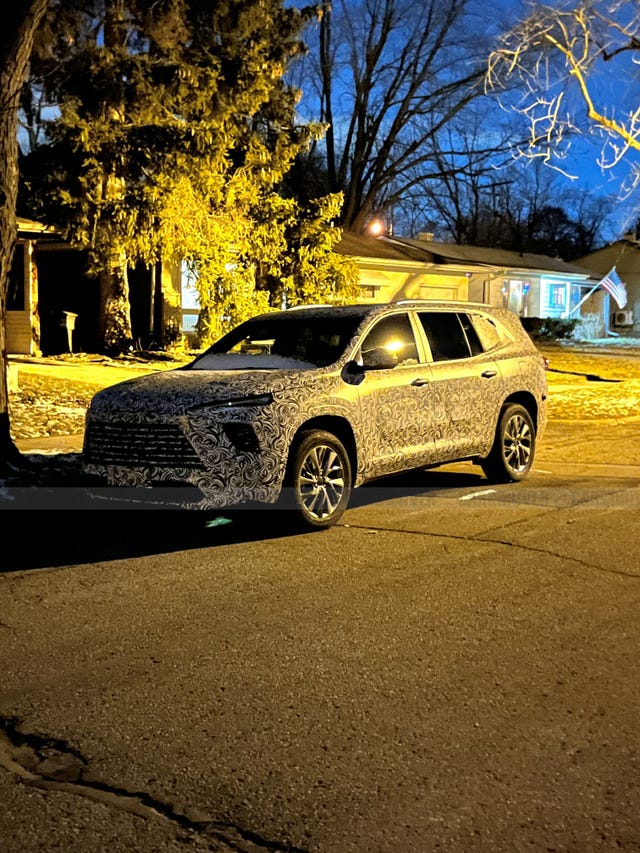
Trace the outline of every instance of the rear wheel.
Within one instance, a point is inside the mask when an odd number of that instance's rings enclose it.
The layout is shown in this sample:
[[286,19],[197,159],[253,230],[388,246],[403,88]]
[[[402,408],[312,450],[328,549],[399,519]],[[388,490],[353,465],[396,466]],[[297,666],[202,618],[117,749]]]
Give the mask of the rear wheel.
[[329,432],[318,430],[310,430],[302,434],[292,450],[283,495],[283,504],[286,509],[295,511],[299,522],[308,529],[325,529],[336,523],[347,507],[352,486],[352,472],[348,453],[338,438]]
[[509,404],[502,410],[498,424],[494,444],[490,453],[480,464],[486,476],[496,482],[521,481],[527,476],[532,466],[535,452],[535,427],[530,414],[524,407],[518,404]]

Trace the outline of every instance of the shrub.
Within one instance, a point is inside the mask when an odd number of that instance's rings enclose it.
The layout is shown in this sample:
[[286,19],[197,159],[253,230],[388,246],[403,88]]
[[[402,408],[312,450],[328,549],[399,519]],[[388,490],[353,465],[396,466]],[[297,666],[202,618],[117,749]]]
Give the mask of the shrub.
[[534,341],[541,340],[566,340],[573,337],[574,331],[579,322],[579,318],[548,318],[526,317],[521,319],[523,326],[527,332]]

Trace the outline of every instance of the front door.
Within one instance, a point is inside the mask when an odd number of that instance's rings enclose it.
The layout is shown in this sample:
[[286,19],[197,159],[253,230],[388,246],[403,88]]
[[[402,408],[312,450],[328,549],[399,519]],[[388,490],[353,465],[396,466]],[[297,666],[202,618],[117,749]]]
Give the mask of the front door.
[[360,437],[362,445],[362,473],[365,478],[375,477],[430,463],[435,449],[435,430],[432,423],[433,406],[431,399],[433,395],[429,369],[417,344],[412,323],[407,313],[398,313],[381,319],[363,338],[359,353],[366,370],[364,379],[358,387],[361,419]]

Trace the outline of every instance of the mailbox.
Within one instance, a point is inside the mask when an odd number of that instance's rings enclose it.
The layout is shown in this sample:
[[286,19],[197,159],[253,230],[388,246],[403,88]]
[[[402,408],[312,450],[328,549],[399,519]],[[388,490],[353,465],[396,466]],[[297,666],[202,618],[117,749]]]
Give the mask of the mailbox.
[[78,315],[79,314],[67,311],[63,311],[64,320],[62,325],[66,326],[67,333],[68,349],[71,354],[73,351],[72,338],[76,320]]

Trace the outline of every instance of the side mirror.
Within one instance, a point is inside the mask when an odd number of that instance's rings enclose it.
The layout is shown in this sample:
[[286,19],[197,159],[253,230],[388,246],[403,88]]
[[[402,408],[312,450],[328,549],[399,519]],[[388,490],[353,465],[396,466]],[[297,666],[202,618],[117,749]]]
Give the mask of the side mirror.
[[349,384],[356,385],[360,383],[364,379],[365,371],[363,366],[357,360],[349,360],[344,366],[342,370],[342,379]]

